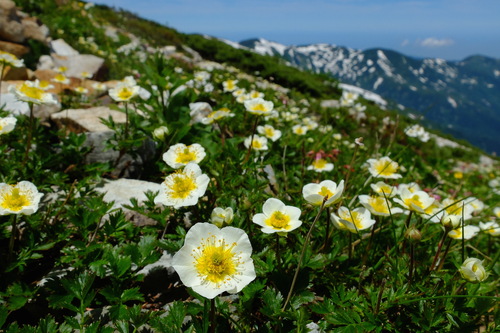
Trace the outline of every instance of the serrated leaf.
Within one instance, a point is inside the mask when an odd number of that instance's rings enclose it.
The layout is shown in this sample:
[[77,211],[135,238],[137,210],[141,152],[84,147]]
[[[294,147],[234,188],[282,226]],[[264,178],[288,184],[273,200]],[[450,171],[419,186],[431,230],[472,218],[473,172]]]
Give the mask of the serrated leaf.
[[142,301],[144,301],[142,293],[139,291],[139,287],[135,287],[135,288],[128,289],[124,291],[123,292],[121,295],[121,302],[125,302],[133,300]]

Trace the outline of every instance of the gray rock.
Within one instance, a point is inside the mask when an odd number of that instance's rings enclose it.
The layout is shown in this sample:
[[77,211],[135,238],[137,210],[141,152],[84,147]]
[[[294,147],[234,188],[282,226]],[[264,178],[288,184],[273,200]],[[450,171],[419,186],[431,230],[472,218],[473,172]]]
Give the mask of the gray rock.
[[52,52],[60,56],[72,56],[77,55],[80,53],[74,49],[62,39],[58,39],[50,42],[50,45]]
[[124,205],[129,205],[131,204],[130,200],[133,198],[137,199],[138,203],[141,204],[147,200],[145,193],[149,191],[154,192],[160,191],[160,184],[141,180],[121,178],[116,180],[107,180],[103,186],[95,189],[97,192],[105,194],[103,200],[106,202],[114,202],[114,208],[123,208]]
[[81,54],[69,56],[63,56],[55,54],[52,54],[52,58],[56,67],[63,66],[67,67],[66,75],[70,77],[80,77],[80,74],[84,71],[94,75],[98,72],[103,65],[105,61],[104,59],[94,55],[86,54]]
[[24,29],[20,19],[16,12],[16,8],[14,2],[10,0],[0,0],[0,39],[1,39],[17,43],[21,43],[25,41],[24,33]]
[[26,18],[21,21],[24,30],[24,34],[25,38],[29,39],[33,39],[47,44],[47,39],[49,35],[49,31],[48,27],[42,24],[38,24],[37,20],[33,18]]

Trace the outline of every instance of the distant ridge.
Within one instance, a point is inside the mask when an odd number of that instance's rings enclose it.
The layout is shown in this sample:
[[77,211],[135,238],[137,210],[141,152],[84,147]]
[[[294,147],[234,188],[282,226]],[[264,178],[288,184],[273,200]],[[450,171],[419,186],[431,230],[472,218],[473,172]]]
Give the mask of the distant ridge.
[[278,56],[295,66],[315,72],[329,74],[345,83],[356,85],[364,89],[372,91],[398,104],[399,109],[409,112],[418,112],[429,125],[466,140],[491,153],[500,151],[500,60],[479,55],[470,56],[460,61],[448,61],[437,58],[429,58],[423,59],[407,56],[395,51],[384,49],[359,50],[328,44],[293,45],[289,46],[259,38],[241,41],[240,44],[261,54]]

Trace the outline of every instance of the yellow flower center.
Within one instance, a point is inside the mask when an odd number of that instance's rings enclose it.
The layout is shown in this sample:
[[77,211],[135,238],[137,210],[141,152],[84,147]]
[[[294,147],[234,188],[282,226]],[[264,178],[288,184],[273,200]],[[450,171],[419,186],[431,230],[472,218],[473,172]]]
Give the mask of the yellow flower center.
[[132,97],[133,93],[132,90],[127,87],[122,87],[118,93],[117,95],[120,99],[126,101],[124,100],[128,100]]
[[378,161],[375,165],[375,171],[376,169],[378,175],[385,176],[390,176],[395,173],[396,173],[398,167],[397,163],[396,163],[392,161]]
[[322,185],[320,192],[319,190],[318,194],[324,197],[327,197],[327,199],[334,195],[334,193],[330,191],[327,187],[323,186]]
[[197,188],[195,181],[189,176],[180,172],[179,174],[175,175],[173,179],[173,183],[171,187],[172,192],[170,197],[175,198],[185,199],[191,192]]
[[7,193],[3,196],[1,206],[2,208],[17,212],[18,211],[20,211],[23,207],[28,206],[31,204],[27,195],[21,194],[19,188],[13,187],[10,193]]
[[265,220],[265,223],[270,226],[271,226],[275,229],[288,229],[290,228],[289,224],[290,220],[289,216],[279,211],[276,211],[272,213],[272,214],[269,218]]
[[261,140],[254,139],[252,142],[252,148],[257,149],[261,149],[263,146],[261,142],[259,141]]
[[295,133],[300,135],[303,134],[304,134],[304,129],[302,127],[298,127],[295,129]]
[[216,240],[214,235],[207,239],[202,245],[193,251],[197,257],[195,261],[195,267],[199,275],[203,277],[207,281],[218,284],[231,279],[232,276],[236,273],[239,262],[237,257],[233,250],[237,243],[233,243],[230,245],[226,244],[223,240]]
[[342,219],[350,222],[354,224],[358,230],[363,228],[362,221],[362,216],[356,211],[347,211],[347,212],[343,214]]
[[404,199],[404,202],[410,209],[413,208],[413,205],[418,207],[422,209],[424,209],[423,204],[420,200],[419,196],[417,195],[413,195],[412,197]]
[[197,156],[196,157],[196,153],[190,150],[188,145],[186,148],[177,150],[177,154],[176,161],[178,163],[186,164],[192,161],[195,161]]
[[37,100],[41,100],[42,99],[44,94],[43,90],[40,89],[36,87],[31,87],[25,84],[23,84],[19,89],[20,92],[29,98]]
[[386,201],[385,198],[379,197],[370,197],[370,198],[368,202],[373,209],[374,211],[386,214],[390,213],[389,212],[388,206]]
[[234,90],[235,88],[234,80],[227,80],[226,82],[226,86],[228,90]]
[[264,105],[265,104],[259,103],[257,104],[252,107],[252,111],[260,111],[264,112],[268,110],[267,109]]
[[312,164],[315,169],[324,169],[327,163],[328,162],[324,159],[316,159],[318,160],[314,160]]
[[275,132],[274,128],[270,127],[265,127],[264,129],[264,133],[268,138],[272,138],[273,137]]

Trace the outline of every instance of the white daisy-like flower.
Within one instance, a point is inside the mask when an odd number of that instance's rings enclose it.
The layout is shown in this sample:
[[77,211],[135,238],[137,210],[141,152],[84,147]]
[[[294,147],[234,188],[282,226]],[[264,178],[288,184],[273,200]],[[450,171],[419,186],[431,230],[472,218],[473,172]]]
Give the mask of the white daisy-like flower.
[[406,209],[420,213],[424,214],[429,212],[425,211],[436,201],[433,197],[429,196],[429,194],[423,191],[412,192],[407,189],[403,189],[399,194],[400,198],[394,198],[394,201],[398,203]]
[[107,88],[106,84],[105,84],[101,82],[94,82],[91,86],[94,90],[102,92],[103,91],[107,90]]
[[70,79],[63,74],[61,72],[51,79],[51,81],[61,84],[68,84],[70,83]]
[[211,214],[211,218],[210,221],[218,227],[220,228],[227,225],[231,224],[232,221],[234,217],[234,213],[232,208],[230,207],[225,208],[217,207],[215,208],[214,208]]
[[251,99],[260,98],[264,98],[264,94],[261,92],[254,90],[253,90],[248,93],[248,98]]
[[255,279],[256,275],[254,266],[251,257],[252,247],[247,235],[243,230],[232,227],[227,227],[220,229],[211,223],[196,223],[187,233],[183,247],[173,256],[172,265],[185,286],[189,287],[202,296],[211,299],[226,291],[230,293],[237,293]]
[[486,232],[492,236],[500,236],[500,226],[497,222],[493,221],[489,221],[491,222],[484,222],[486,223],[481,222],[480,221],[479,226],[481,230]]
[[332,163],[328,163],[327,160],[326,160],[322,158],[318,158],[320,159],[315,159],[312,163],[312,164],[307,167],[307,170],[313,170],[317,172],[327,172],[333,170],[334,166],[334,164]]
[[309,129],[308,127],[300,124],[296,124],[298,125],[294,125],[292,128],[293,133],[297,135],[305,135]]
[[12,131],[15,127],[18,119],[12,116],[6,116],[8,117],[0,118],[0,135],[2,134],[6,134]]
[[325,198],[326,197],[325,207],[329,206],[339,201],[340,201],[344,188],[344,182],[342,179],[338,185],[334,182],[330,180],[324,180],[318,184],[315,183],[311,183],[304,186],[302,192],[304,199],[308,202],[314,205],[320,206]]
[[470,282],[475,283],[484,281],[489,276],[483,265],[482,261],[476,258],[467,258],[461,266],[459,270],[460,273],[464,279]]
[[15,214],[19,214],[30,215],[37,212],[40,200],[43,194],[39,193],[35,185],[28,181],[22,181],[14,185],[10,185],[5,183],[0,183],[0,215]]
[[269,125],[265,125],[263,126],[257,126],[257,132],[262,135],[271,140],[274,142],[278,140],[282,135],[282,133],[280,130],[276,130],[273,126]]
[[54,98],[52,94],[46,92],[40,88],[38,80],[33,81],[26,81],[20,85],[14,86],[9,86],[9,91],[14,94],[18,100],[30,103],[37,104],[56,104],[57,102]]
[[330,214],[335,227],[342,230],[347,230],[353,233],[357,233],[358,232],[369,228],[375,224],[375,220],[371,218],[370,211],[363,207],[359,207],[355,209],[351,210],[348,208],[343,206],[338,209],[338,215],[334,213]]
[[462,238],[467,240],[472,238],[478,234],[480,230],[480,228],[476,226],[472,225],[468,225],[463,227],[463,234],[462,231],[462,227],[460,226],[456,229],[452,230],[448,232],[448,236],[454,239],[462,239]]
[[500,207],[495,207],[493,210],[493,214],[498,218],[500,218]]
[[293,206],[286,206],[280,199],[270,198],[263,204],[263,213],[259,213],[253,216],[253,222],[261,226],[264,233],[289,232],[299,227],[302,223],[299,219],[302,211],[298,208]]
[[247,111],[255,115],[270,115],[273,110],[274,106],[273,102],[264,100],[265,99],[259,98],[253,98],[255,99],[250,99],[245,101],[244,104]]
[[189,105],[190,111],[190,115],[193,123],[199,123],[203,121],[203,119],[208,117],[208,115],[212,113],[212,108],[209,103],[203,102],[196,102],[194,103],[190,103]]
[[126,102],[130,100],[139,94],[140,88],[139,86],[135,85],[129,85],[128,82],[119,82],[121,83],[117,84],[115,88],[109,89],[108,93],[110,97],[114,100],[118,102]]
[[15,55],[8,52],[2,51],[0,49],[0,65],[5,66],[10,66],[18,68],[24,66],[24,60],[20,59],[18,59]]
[[231,92],[235,91],[238,87],[237,86],[238,80],[234,80],[231,79],[227,80],[222,83],[223,85],[223,91],[226,92]]
[[221,108],[221,109],[214,111],[210,113],[205,117],[201,119],[201,123],[206,124],[211,124],[214,122],[226,117],[233,117],[236,115],[235,114],[231,112],[231,110],[225,107]]
[[390,179],[397,179],[403,177],[397,173],[399,167],[398,163],[392,160],[389,157],[385,156],[379,159],[370,159],[366,162],[370,165],[368,169],[372,176],[381,178]]
[[153,137],[158,140],[163,141],[168,134],[169,134],[169,130],[167,126],[161,126],[153,130]]
[[195,163],[188,163],[183,170],[179,170],[169,175],[161,185],[160,191],[154,200],[156,204],[160,203],[166,206],[172,206],[176,209],[187,206],[192,206],[197,204],[199,198],[204,195],[209,182],[209,178],[206,174],[202,174],[200,167]]
[[85,88],[81,86],[80,86],[78,87],[77,87],[73,90],[76,90],[74,91],[80,94],[86,94],[88,93],[88,89]]
[[361,204],[370,211],[373,215],[382,216],[388,216],[403,212],[404,211],[400,208],[395,207],[393,208],[388,196],[387,197],[379,196],[359,195],[358,198]]
[[468,220],[468,219],[472,218],[472,214],[474,210],[473,206],[468,203],[464,200],[457,200],[449,198],[444,198],[441,203],[444,209],[440,214],[445,215],[455,215],[459,217],[464,220]]
[[203,159],[206,155],[205,150],[200,144],[195,143],[191,145],[186,145],[182,143],[178,143],[170,147],[167,152],[163,153],[163,159],[171,168],[177,169],[185,166],[189,163],[194,163],[199,164]]
[[384,195],[389,198],[391,198],[397,195],[398,191],[396,187],[387,184],[382,181],[378,182],[370,185],[370,186],[375,193],[383,197]]
[[45,91],[49,90],[54,88],[54,84],[53,86],[49,81],[43,80],[41,80],[40,82],[39,80],[38,87],[41,89]]
[[252,136],[248,137],[244,140],[244,146],[248,149],[251,144],[251,148],[252,150],[261,151],[268,150],[267,142],[268,144],[268,142],[266,137],[262,137],[257,135],[253,135],[253,139]]

